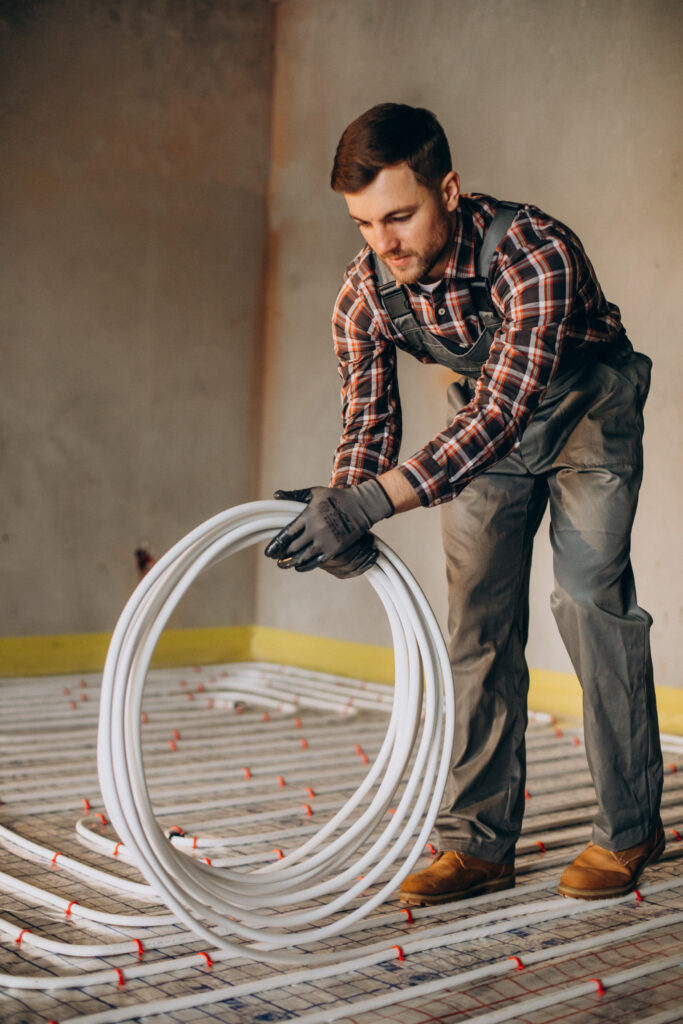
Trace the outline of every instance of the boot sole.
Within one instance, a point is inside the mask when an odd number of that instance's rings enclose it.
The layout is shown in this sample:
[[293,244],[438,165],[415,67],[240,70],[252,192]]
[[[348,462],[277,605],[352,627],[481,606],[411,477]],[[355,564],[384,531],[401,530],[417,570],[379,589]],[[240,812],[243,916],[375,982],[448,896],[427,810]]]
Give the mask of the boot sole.
[[429,906],[458,901],[467,899],[473,896],[509,889],[515,887],[515,875],[503,878],[479,883],[467,889],[431,895],[426,895],[418,893],[399,892],[399,902],[401,906]]
[[561,884],[557,887],[559,894],[568,897],[587,900],[595,900],[609,898],[617,898],[630,893],[636,888],[639,880],[645,868],[658,860],[665,848],[665,837],[663,833],[661,839],[641,865],[631,881],[622,886],[599,889],[579,889]]

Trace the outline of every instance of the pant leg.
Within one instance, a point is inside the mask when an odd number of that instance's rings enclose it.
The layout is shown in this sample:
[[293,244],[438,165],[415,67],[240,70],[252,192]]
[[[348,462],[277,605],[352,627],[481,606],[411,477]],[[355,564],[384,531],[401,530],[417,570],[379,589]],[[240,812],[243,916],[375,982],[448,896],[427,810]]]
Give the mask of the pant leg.
[[586,748],[599,806],[592,837],[597,844],[617,851],[640,843],[657,827],[662,785],[662,763],[649,642],[651,616],[638,606],[630,556],[630,537],[642,473],[642,408],[649,381],[649,361],[635,354],[620,368],[596,366],[600,386],[590,411],[575,428],[549,476],[551,539],[554,554],[555,586],[550,605],[583,689],[584,725]]
[[449,650],[455,689],[455,723],[452,765],[436,824],[439,849],[456,849],[499,863],[512,862],[524,812],[526,702],[528,687],[528,673],[524,652],[528,630],[528,587],[533,537],[542,518],[547,499],[546,480],[529,475],[515,453],[473,481],[458,497],[442,509],[449,598]]

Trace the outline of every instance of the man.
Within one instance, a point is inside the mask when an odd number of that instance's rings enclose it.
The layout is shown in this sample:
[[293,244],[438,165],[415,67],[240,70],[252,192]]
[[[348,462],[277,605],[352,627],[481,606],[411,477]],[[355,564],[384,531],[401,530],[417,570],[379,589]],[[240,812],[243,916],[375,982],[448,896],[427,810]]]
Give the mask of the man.
[[[407,877],[401,887],[402,902],[424,906],[514,886],[514,852],[524,810],[528,595],[532,541],[545,509],[549,504],[555,579],[551,608],[583,688],[585,742],[598,802],[592,842],[562,874],[560,893],[588,900],[631,892],[645,866],[660,857],[665,841],[659,815],[662,769],[649,644],[650,617],[637,603],[629,556],[631,530],[642,472],[642,407],[648,391],[650,360],[632,350],[616,306],[606,301],[582,245],[570,229],[531,205],[504,204],[485,195],[462,195],[442,127],[428,110],[384,103],[362,114],[342,135],[335,158],[331,187],[342,194],[367,244],[348,268],[334,309],[333,330],[342,383],[343,434],[337,449],[331,486],[277,494],[306,500],[309,506],[271,541],[265,554],[302,572],[319,565],[341,577],[363,573],[377,558],[370,529],[380,519],[419,506],[444,506],[444,542],[449,590],[449,649],[455,686],[456,718],[452,766],[437,824],[439,853],[427,869]],[[398,464],[401,421],[396,375],[396,346],[427,362],[439,361],[461,375],[449,389],[449,426],[411,457]]]

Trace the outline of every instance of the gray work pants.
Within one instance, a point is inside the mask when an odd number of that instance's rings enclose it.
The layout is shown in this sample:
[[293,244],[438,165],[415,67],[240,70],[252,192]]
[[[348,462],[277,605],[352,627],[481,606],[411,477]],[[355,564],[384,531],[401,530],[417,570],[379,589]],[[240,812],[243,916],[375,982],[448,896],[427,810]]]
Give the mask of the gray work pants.
[[[526,707],[528,672],[524,652],[528,631],[528,589],[533,537],[549,504],[555,583],[550,606],[583,689],[585,745],[598,801],[592,840],[607,849],[623,850],[643,841],[657,826],[662,783],[662,765],[649,643],[650,615],[638,606],[630,560],[630,536],[642,473],[642,409],[649,386],[650,360],[629,348],[609,364],[594,361],[563,375],[548,389],[517,450],[478,477],[442,510],[449,593],[449,649],[455,685],[456,721],[452,765],[436,826],[440,850],[455,849],[498,863],[511,863],[524,812]],[[469,400],[468,386],[450,385],[449,410],[450,417]]]

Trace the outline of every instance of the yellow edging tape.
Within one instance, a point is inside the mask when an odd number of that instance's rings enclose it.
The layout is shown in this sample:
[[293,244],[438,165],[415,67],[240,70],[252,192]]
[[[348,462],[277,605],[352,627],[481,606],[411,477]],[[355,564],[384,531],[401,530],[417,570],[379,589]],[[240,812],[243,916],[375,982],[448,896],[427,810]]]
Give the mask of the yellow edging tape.
[[557,717],[582,719],[582,691],[577,677],[573,674],[541,669],[530,669],[530,682],[528,702],[529,706],[535,710],[550,713]]
[[[111,634],[94,633],[45,636],[0,637],[0,677],[31,676],[99,672],[103,668]],[[250,660],[251,626],[227,627],[166,630],[161,636],[152,661],[153,667],[172,667],[191,664],[208,664],[233,661]]]
[[[251,626],[167,630],[162,634],[152,662],[154,667],[175,667],[192,664],[213,664],[238,661],[270,661],[333,674],[385,683],[393,683],[393,650],[389,648],[309,635],[255,625]],[[54,675],[102,671],[110,637],[107,633],[45,636],[11,637],[0,638],[0,677]],[[549,712],[559,717],[581,719],[582,712],[581,688],[574,674],[531,668],[529,705],[536,710]],[[683,688],[656,687],[660,726],[663,732],[683,735]]]
[[370,681],[386,683],[394,683],[393,649],[379,646],[308,635],[268,627],[252,626],[251,660],[293,665],[301,668]]

